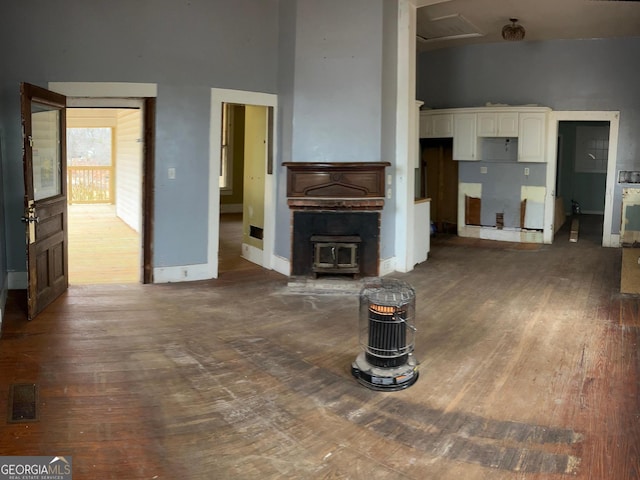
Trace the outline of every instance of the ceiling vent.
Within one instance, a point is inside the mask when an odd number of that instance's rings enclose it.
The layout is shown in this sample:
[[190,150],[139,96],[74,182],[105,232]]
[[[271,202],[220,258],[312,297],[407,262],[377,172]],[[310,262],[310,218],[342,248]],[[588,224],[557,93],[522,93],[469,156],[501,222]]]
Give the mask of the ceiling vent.
[[418,39],[423,42],[442,40],[448,40],[484,36],[476,27],[460,14],[453,14],[444,16],[429,19],[429,20],[420,24],[420,30],[417,34]]

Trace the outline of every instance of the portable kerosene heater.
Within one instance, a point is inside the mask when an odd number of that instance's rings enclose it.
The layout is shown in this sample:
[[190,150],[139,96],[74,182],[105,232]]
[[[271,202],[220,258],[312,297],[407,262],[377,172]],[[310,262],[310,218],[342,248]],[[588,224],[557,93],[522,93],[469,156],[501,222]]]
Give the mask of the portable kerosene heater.
[[352,374],[363,385],[374,390],[397,391],[413,385],[419,377],[417,362],[413,354],[416,329],[414,324],[415,314],[415,291],[408,283],[395,279],[377,279],[365,285],[360,292],[359,321],[359,339],[363,350],[356,358],[352,365]]

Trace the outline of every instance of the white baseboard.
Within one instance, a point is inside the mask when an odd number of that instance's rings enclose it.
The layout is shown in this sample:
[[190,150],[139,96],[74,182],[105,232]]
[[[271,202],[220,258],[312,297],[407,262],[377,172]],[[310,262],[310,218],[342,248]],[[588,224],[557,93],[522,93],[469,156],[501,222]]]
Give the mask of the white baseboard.
[[396,259],[395,257],[391,257],[391,258],[384,259],[380,261],[379,270],[379,275],[381,276],[385,276],[394,272],[395,270]]
[[272,263],[273,269],[277,272],[288,277],[291,276],[291,265],[289,260],[285,258],[275,255],[273,255],[272,259]]
[[154,268],[154,283],[174,283],[190,281],[205,280],[211,279],[212,277],[208,264],[199,264],[195,265],[178,266],[166,267],[158,267]]
[[242,243],[242,257],[246,259],[251,262],[264,267],[264,254],[263,250],[255,247],[248,244]]
[[28,276],[26,271],[22,272],[10,271],[7,275],[7,286],[9,290],[26,290],[28,286]]
[[605,247],[611,247],[616,248],[621,247],[621,239],[620,234],[611,234],[610,239],[610,245],[602,245]]
[[517,228],[508,228],[498,229],[494,227],[483,227],[466,225],[458,228],[458,233],[459,237],[477,238],[489,240],[523,243],[543,243],[543,232],[536,230],[525,230]]

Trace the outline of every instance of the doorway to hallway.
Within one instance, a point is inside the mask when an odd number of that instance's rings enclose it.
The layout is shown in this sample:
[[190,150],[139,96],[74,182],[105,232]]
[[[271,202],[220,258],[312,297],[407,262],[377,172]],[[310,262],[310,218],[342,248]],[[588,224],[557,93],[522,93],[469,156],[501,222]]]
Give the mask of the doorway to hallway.
[[142,126],[143,116],[140,108],[67,108],[67,131],[68,265],[69,281],[71,285],[117,283],[139,283],[141,279],[142,176],[143,153],[142,148]]

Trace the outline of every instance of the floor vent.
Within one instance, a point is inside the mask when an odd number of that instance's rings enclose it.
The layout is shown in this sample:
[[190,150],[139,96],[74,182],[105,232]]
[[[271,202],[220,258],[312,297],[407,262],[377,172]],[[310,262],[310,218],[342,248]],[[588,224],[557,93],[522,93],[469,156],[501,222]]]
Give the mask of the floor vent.
[[12,423],[35,421],[37,420],[37,396],[38,392],[37,385],[33,384],[12,384],[10,388],[8,409],[9,417],[8,421]]

